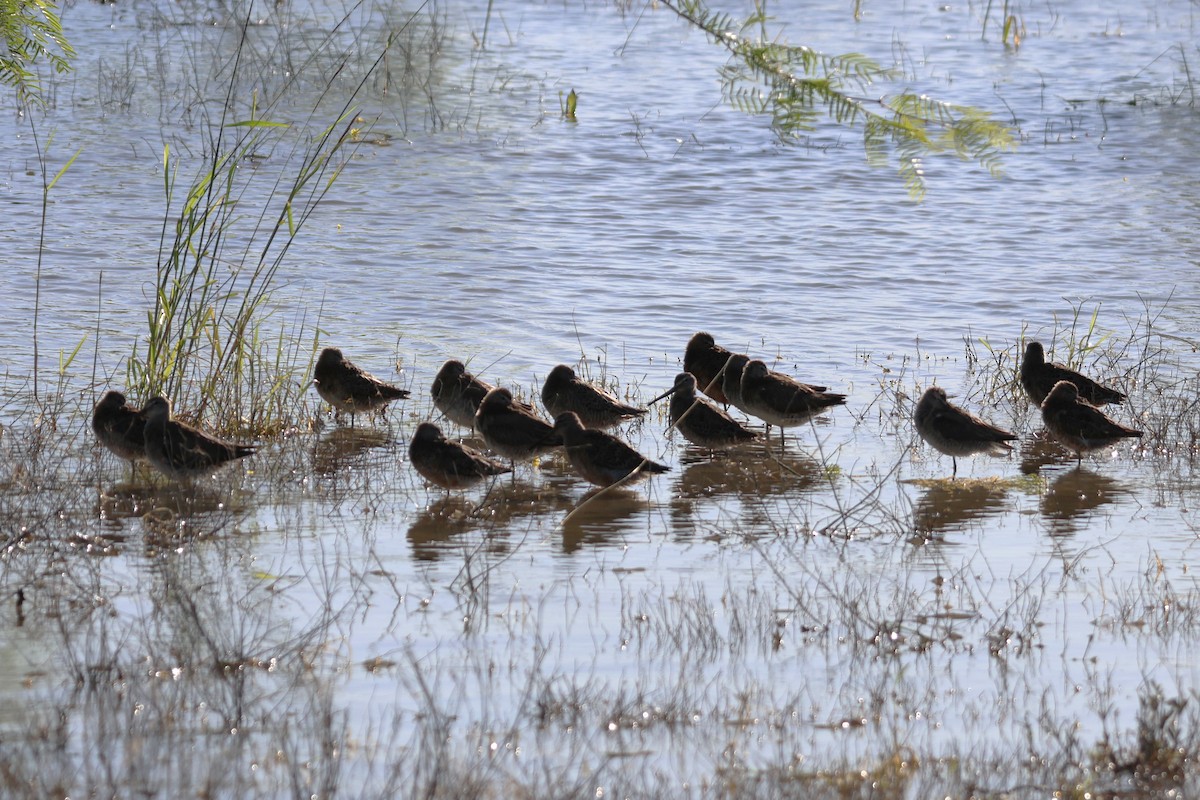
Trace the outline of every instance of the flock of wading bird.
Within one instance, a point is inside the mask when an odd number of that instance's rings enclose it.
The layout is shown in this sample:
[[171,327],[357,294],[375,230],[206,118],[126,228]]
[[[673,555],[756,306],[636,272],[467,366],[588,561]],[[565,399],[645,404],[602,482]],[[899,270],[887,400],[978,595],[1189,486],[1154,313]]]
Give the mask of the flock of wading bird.
[[[419,423],[409,446],[410,463],[423,478],[447,490],[468,488],[489,477],[512,472],[515,464],[562,447],[577,474],[601,488],[668,471],[668,467],[645,457],[605,430],[648,413],[579,378],[569,366],[560,364],[549,372],[540,397],[554,421],[549,423],[505,388],[495,388],[469,373],[462,362],[451,360],[442,366],[430,387],[434,405],[448,420],[479,433],[489,450],[509,461],[506,465],[462,443],[448,440],[433,422]],[[691,443],[715,451],[759,439],[759,435],[696,393],[700,390],[715,402],[735,407],[771,426],[783,429],[800,425],[846,400],[845,396],[768,369],[764,362],[720,347],[708,333],[698,332],[690,340],[673,387],[649,402],[670,398],[670,425]],[[172,418],[168,399],[152,397],[140,411],[130,407],[121,392],[108,391],[95,407],[92,424],[99,441],[117,455],[132,462],[145,461],[172,479],[185,480],[208,475],[226,464],[254,453],[255,447],[224,441]],[[1029,398],[1040,407],[1047,432],[1081,458],[1083,454],[1143,433],[1109,419],[1098,406],[1124,402],[1125,395],[1060,365],[1046,362],[1040,342],[1028,343],[1018,377]],[[951,458],[955,475],[959,456],[1010,451],[1015,436],[952,404],[941,387],[929,387],[917,404],[913,419],[921,438]],[[324,348],[316,363],[313,380],[319,395],[339,413],[373,412],[409,395],[408,391],[386,383],[347,360],[337,348]]]

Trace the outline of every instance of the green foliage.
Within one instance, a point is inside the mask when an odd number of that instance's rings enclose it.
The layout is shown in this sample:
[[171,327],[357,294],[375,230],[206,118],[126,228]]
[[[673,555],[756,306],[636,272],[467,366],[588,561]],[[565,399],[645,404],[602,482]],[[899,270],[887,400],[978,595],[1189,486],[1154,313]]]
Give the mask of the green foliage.
[[857,95],[877,80],[892,79],[895,73],[862,54],[827,55],[801,45],[792,45],[771,39],[767,25],[769,20],[761,2],[752,16],[739,22],[729,15],[708,10],[702,0],[662,0],[662,4],[731,52],[732,60],[720,70],[724,97],[732,106],[749,114],[771,114],[773,128],[784,142],[813,129],[820,118],[827,117],[842,125],[862,127],[868,163],[880,166],[895,157],[898,171],[911,195],[920,199],[927,188],[921,159],[931,154],[948,153],[977,162],[995,176],[1000,175],[1000,154],[1016,145],[1011,131],[979,109],[948,103],[908,92],[872,99]]
[[22,102],[42,102],[38,78],[32,71],[32,65],[40,58],[46,58],[59,73],[70,70],[70,61],[76,54],[64,35],[55,4],[46,0],[0,0],[0,34],[6,50],[0,54],[0,84],[13,87]]
[[[140,399],[162,394],[222,435],[271,436],[303,424],[313,357],[299,345],[308,329],[304,312],[272,331],[265,328],[274,311],[271,301],[275,279],[294,240],[329,192],[355,147],[362,143],[364,122],[352,107],[396,40],[415,19],[415,14],[388,35],[387,42],[353,89],[332,101],[340,104],[333,123],[313,130],[309,123],[326,112],[320,99],[312,108],[308,122],[293,124],[271,119],[288,92],[277,92],[274,101],[261,109],[248,34],[254,24],[247,17],[227,27],[237,37],[219,118],[205,118],[204,160],[193,178],[180,177],[181,161],[165,146],[161,162],[166,203],[161,228],[153,307],[147,310],[146,329],[128,358],[127,394]],[[323,99],[331,94],[341,69],[327,76]]]
[[243,169],[259,153],[271,150],[291,134],[289,125],[262,119],[252,105],[249,119],[232,121],[224,117],[212,124],[205,165],[189,184],[180,184],[179,163],[164,146],[162,166],[166,201],[156,273],[155,303],[147,313],[147,332],[129,357],[129,386],[135,397],[166,396],[200,414],[215,405],[208,422],[221,432],[275,433],[293,423],[302,384],[285,358],[282,339],[270,347],[263,330],[274,279],[295,236],[326,195],[341,170],[343,147],[351,140],[356,118],[345,110],[337,121],[316,133],[296,160],[284,159],[267,198],[254,212],[242,199],[263,176],[262,168]]

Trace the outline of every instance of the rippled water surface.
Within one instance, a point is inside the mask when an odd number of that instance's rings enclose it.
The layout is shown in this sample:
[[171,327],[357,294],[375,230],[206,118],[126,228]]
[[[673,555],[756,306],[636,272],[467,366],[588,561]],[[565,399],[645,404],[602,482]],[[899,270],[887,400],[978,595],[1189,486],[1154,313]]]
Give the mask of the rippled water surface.
[[[981,776],[1035,754],[1086,753],[1135,729],[1150,689],[1194,704],[1200,670],[1195,651],[1195,420],[1200,133],[1196,4],[1169,0],[1113,9],[1074,1],[1024,10],[1021,47],[1005,47],[993,8],[968,4],[880,5],[771,8],[775,34],[830,52],[862,52],[898,69],[895,84],[864,89],[867,97],[906,88],[985,109],[1014,126],[1020,146],[1003,156],[1001,178],[947,155],[926,160],[927,196],[915,202],[892,169],[867,166],[858,130],[821,122],[801,141],[782,145],[767,123],[721,103],[722,51],[663,8],[551,3],[444,3],[440,8],[256,5],[244,70],[292,133],[243,171],[284,172],[310,134],[334,120],[394,25],[415,19],[360,96],[363,140],[285,257],[266,328],[308,351],[332,343],[375,373],[413,390],[385,419],[340,425],[313,401],[314,427],[276,441],[193,496],[98,452],[85,425],[96,395],[125,381],[125,360],[144,333],[163,224],[163,144],[169,145],[183,182],[200,166],[236,49],[238,16],[191,4],[72,4],[62,18],[80,56],[71,75],[49,78],[47,111],[7,117],[0,147],[6,325],[0,327],[10,491],[5,587],[26,597],[3,617],[0,725],[33,743],[43,707],[64,707],[62,764],[84,763],[70,791],[144,780],[167,796],[201,773],[217,793],[425,793],[433,775],[541,796],[752,794],[756,786],[828,791],[847,776],[897,781],[897,797],[965,791],[936,764],[960,758]],[[620,434],[672,472],[571,513],[588,490],[559,457],[517,467],[516,478],[454,499],[423,483],[405,461],[414,425],[433,416],[427,388],[445,358],[465,359],[488,380],[533,395],[554,363],[569,362],[639,404],[668,388],[695,331],[848,396],[846,407],[790,432],[783,455],[758,446],[715,459],[668,434],[661,406]],[[1086,343],[1085,367],[1131,395],[1114,416],[1148,432],[1142,442],[1075,461],[1039,438],[1040,418],[1011,385],[1026,338],[1067,359]],[[1022,440],[1009,458],[959,459],[958,470],[917,438],[909,420],[915,398],[932,383]],[[104,769],[96,720],[126,720],[123,698],[139,694],[153,721],[132,722],[115,768]],[[67,563],[83,558],[93,607],[46,610]],[[64,401],[54,433],[30,421],[35,301],[41,390]],[[43,243],[37,133],[51,176],[79,152],[49,196]],[[238,202],[252,220],[274,179],[252,184]],[[245,745],[211,744],[205,734],[243,728]],[[570,89],[579,93],[577,121],[563,120],[559,104]],[[57,460],[51,467],[22,448],[40,439]],[[165,751],[182,744],[199,752],[185,768]],[[226,663],[222,679],[194,665]]]

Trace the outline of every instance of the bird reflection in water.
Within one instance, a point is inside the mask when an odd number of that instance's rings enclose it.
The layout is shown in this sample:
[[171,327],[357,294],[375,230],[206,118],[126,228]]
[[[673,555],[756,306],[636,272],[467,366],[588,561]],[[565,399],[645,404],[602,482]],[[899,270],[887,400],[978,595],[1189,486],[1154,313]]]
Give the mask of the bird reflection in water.
[[187,518],[213,514],[224,515],[243,512],[246,508],[241,491],[230,491],[228,487],[219,485],[212,486],[199,483],[192,485],[121,482],[106,490],[98,497],[95,512],[99,517],[109,520],[143,519],[147,514],[167,515],[177,518]]
[[1132,493],[1129,488],[1117,480],[1081,467],[1067,470],[1050,482],[1039,503],[1039,511],[1049,524],[1051,534],[1057,536],[1073,535],[1087,525],[1100,508]]
[[1011,480],[987,479],[932,480],[915,482],[925,490],[913,509],[913,527],[918,541],[923,544],[931,539],[939,539],[948,532],[962,531],[971,523],[1003,510],[1006,496],[1014,484]]
[[[130,541],[140,542],[148,553],[178,548],[181,543],[238,533],[236,523],[248,513],[247,494],[218,485],[212,486],[203,483],[183,484],[173,482],[164,484],[144,484],[124,483],[116,484],[99,495],[94,511],[104,522],[99,532],[86,536],[74,535],[73,546],[84,547],[96,554],[116,554]],[[131,526],[137,522],[142,532],[135,537]]]
[[[333,474],[349,466],[360,466],[367,461],[365,457],[371,450],[388,446],[393,442],[391,436],[386,430],[367,428],[339,428],[334,429],[327,435],[318,441],[315,447],[313,457],[315,471],[319,474]],[[380,453],[379,458],[384,458],[386,454]]]
[[586,545],[600,546],[618,544],[624,542],[623,535],[634,529],[645,529],[645,524],[636,521],[644,518],[650,508],[649,502],[641,492],[623,487],[597,489],[585,496],[564,519],[562,525],[562,546],[565,553],[574,553]]
[[[521,538],[518,527],[512,523],[516,518],[565,513],[571,505],[568,483],[542,480],[538,485],[519,480],[511,483],[501,481],[492,486],[481,499],[458,495],[444,496],[415,515],[406,535],[417,560],[434,561],[448,554],[460,556],[464,546],[475,548],[478,543],[478,534],[484,537],[484,550],[489,553],[502,554],[509,552]],[[462,534],[473,533],[472,537],[464,538]]]
[[683,469],[678,489],[680,496],[684,498],[710,497],[724,494],[761,496],[786,494],[804,491],[811,488],[823,479],[824,471],[819,463],[808,455],[799,452],[769,453],[763,448],[744,448],[728,452],[726,457],[716,460],[705,459],[688,462],[687,457],[683,461]]
[[1036,475],[1044,467],[1049,466],[1071,464],[1075,463],[1075,458],[1057,442],[1053,440],[1045,429],[1040,429],[1031,436],[1025,437],[1021,442],[1019,451],[1020,455],[1020,471],[1027,475]]
[[457,536],[479,527],[483,521],[475,516],[477,504],[461,496],[449,495],[416,514],[407,532],[407,537],[415,559],[421,561],[434,561],[452,549]]

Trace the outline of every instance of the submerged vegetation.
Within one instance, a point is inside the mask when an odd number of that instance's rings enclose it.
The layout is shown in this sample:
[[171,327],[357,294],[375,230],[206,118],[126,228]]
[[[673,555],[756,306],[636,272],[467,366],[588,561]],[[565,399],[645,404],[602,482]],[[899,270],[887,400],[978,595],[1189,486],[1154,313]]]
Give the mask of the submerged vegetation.
[[[465,500],[433,500],[403,457],[405,424],[361,422],[360,428],[300,433],[256,460],[250,472],[186,490],[143,477],[113,483],[118,465],[91,452],[84,424],[65,424],[70,434],[39,439],[0,437],[0,518],[6,520],[0,623],[25,654],[25,710],[1,721],[0,785],[9,797],[121,793],[132,784],[160,794],[357,796],[708,796],[899,797],[1192,792],[1199,788],[1200,720],[1188,675],[1113,658],[1126,649],[1184,651],[1200,628],[1200,594],[1183,569],[1152,554],[1136,565],[1114,561],[1112,536],[1082,534],[1078,525],[1123,491],[1089,470],[1065,470],[1062,455],[1030,479],[903,482],[896,467],[839,473],[837,454],[792,443],[790,450],[694,460],[681,449],[670,495],[616,493],[579,506],[564,462],[552,457]],[[1144,320],[1098,347],[1086,345],[1100,325],[1051,332],[1051,352],[1089,352],[1081,366],[1093,370],[1115,351],[1155,354],[1113,378],[1127,388],[1170,370],[1161,339]],[[910,428],[908,397],[941,365],[905,355],[873,400],[885,438],[902,443]],[[1022,565],[994,552],[993,523],[1012,507],[1033,509],[1063,547]],[[1004,407],[1020,337],[985,360],[971,359],[975,403]],[[1194,386],[1160,399],[1153,414],[1176,415]],[[419,418],[431,413],[424,394],[402,401]],[[64,419],[87,418],[82,403],[64,410]],[[1027,541],[1029,532],[1005,525],[1004,534]],[[405,547],[421,569],[401,564]],[[714,557],[732,571],[703,568]]]
[[[1138,319],[1110,318],[1092,301],[1073,302],[1070,315],[1033,331],[1015,320],[1007,338],[966,338],[964,358],[921,351],[861,355],[865,380],[833,423],[799,428],[785,449],[713,456],[661,438],[669,413],[660,405],[629,429],[673,468],[643,490],[590,495],[554,455],[453,498],[426,487],[405,457],[416,422],[435,418],[425,384],[386,416],[341,427],[316,412],[312,360],[327,336],[321,308],[303,307],[280,322],[275,297],[291,247],[363,150],[391,143],[377,119],[406,128],[409,108],[389,93],[410,86],[436,129],[447,124],[434,90],[440,17],[418,31],[406,21],[382,34],[385,52],[364,54],[365,33],[323,39],[309,61],[275,69],[284,46],[249,47],[256,28],[246,17],[220,25],[223,87],[190,105],[191,148],[172,138],[155,161],[166,199],[156,263],[138,266],[149,291],[128,348],[100,341],[107,277],[98,289],[95,351],[127,353],[125,375],[80,376],[82,343],[62,361],[53,405],[9,375],[0,440],[0,653],[0,795],[21,799],[51,796],[350,797],[1109,797],[1194,796],[1200,789],[1200,716],[1191,650],[1200,632],[1200,594],[1188,565],[1196,534],[1189,474],[1200,447],[1200,381],[1191,365],[1200,343],[1160,332],[1161,306],[1148,304]],[[944,147],[993,166],[1000,134],[963,110],[914,98],[870,105],[847,89],[884,72],[870,61],[730,35],[748,29],[692,3],[667,1],[734,53],[726,95],[746,109],[770,112],[785,136],[813,123],[818,110],[867,128],[868,148],[894,147],[903,161]],[[112,381],[142,400],[160,392],[216,430],[263,441],[248,464],[196,485],[175,486],[119,462],[96,446],[87,424],[98,385]],[[1026,342],[1037,336],[1054,358],[1111,380],[1130,394],[1126,413],[1147,430],[1143,444],[1081,468],[1035,434],[1040,423],[1014,379]],[[966,403],[1019,433],[1022,447],[1002,478],[937,479],[911,425],[914,399],[946,373],[965,374]],[[580,336],[580,361],[626,401],[637,403],[666,387],[640,385],[623,342],[588,359]],[[319,87],[321,103],[296,115],[278,84],[307,79]],[[588,98],[570,93],[562,115],[579,124]],[[387,276],[416,280],[402,261]]]

